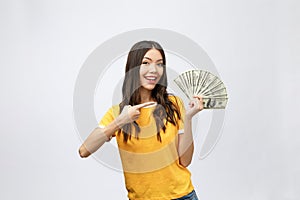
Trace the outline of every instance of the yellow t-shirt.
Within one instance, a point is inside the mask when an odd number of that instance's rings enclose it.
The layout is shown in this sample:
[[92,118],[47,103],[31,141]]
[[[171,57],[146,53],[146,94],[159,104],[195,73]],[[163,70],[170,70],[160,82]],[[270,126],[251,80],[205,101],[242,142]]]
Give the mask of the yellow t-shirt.
[[[164,122],[166,125],[166,129],[165,134],[162,129],[160,132],[162,142],[158,141],[155,120],[152,113],[156,106],[141,108],[139,117],[136,121],[141,129],[138,140],[133,132],[131,139],[128,139],[127,143],[123,143],[123,134],[115,134],[117,141],[123,169],[128,196],[129,200],[168,200],[181,197],[189,193],[194,189],[190,177],[191,175],[188,169],[179,164],[177,149],[178,141],[178,132],[182,132],[183,128],[183,121],[177,119],[177,126],[175,126],[169,122],[166,124],[166,119]],[[115,105],[110,108],[99,123],[100,126],[106,126],[112,122],[119,114],[119,106]],[[182,120],[184,116],[184,108],[181,100],[177,97],[169,96],[169,99],[173,102],[177,102],[180,109]]]

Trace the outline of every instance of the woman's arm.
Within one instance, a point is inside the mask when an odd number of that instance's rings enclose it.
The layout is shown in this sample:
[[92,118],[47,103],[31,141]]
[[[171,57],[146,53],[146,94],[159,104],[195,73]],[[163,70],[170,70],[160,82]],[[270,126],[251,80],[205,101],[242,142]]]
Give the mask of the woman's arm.
[[79,149],[79,151],[80,157],[84,158],[87,157],[96,151],[107,141],[109,141],[109,140],[116,131],[119,130],[118,121],[119,120],[118,118],[115,120],[107,126],[103,128],[98,127],[94,129],[84,142]]
[[128,123],[131,123],[137,119],[139,118],[140,112],[139,110],[143,107],[148,106],[154,104],[154,102],[146,102],[148,103],[138,104],[140,105],[131,106],[129,105],[124,107],[120,115],[116,118],[107,126],[103,128],[98,127],[94,129],[91,133],[86,139],[79,149],[79,153],[82,158],[88,157],[90,155],[96,151],[107,141],[112,137],[114,133],[118,130],[124,125]]
[[184,120],[184,132],[183,134],[179,134],[178,139],[178,147],[179,161],[182,166],[187,167],[191,162],[194,150],[193,136],[192,133],[192,120],[193,116],[203,109],[203,104],[202,97],[200,96],[194,96],[194,100],[192,100],[189,104],[190,109],[186,112]]
[[182,166],[187,167],[191,162],[194,150],[193,138],[192,131],[192,120],[185,117],[184,124],[184,133],[178,135],[178,147],[179,161]]

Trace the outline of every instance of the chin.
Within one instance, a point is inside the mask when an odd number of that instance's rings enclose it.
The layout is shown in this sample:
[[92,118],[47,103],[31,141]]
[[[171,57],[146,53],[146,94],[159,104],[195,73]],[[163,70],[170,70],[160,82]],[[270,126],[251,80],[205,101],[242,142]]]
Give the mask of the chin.
[[147,87],[144,89],[151,90],[152,91],[155,87],[155,86],[151,87]]
[[142,86],[142,88],[144,88],[146,90],[152,91],[155,87],[157,85],[145,85],[147,86]]

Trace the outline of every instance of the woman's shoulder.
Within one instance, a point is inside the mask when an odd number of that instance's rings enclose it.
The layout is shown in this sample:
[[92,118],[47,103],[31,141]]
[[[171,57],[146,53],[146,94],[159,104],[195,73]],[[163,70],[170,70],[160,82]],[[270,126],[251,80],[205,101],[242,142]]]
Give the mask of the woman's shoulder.
[[173,94],[169,94],[168,97],[168,99],[174,103],[178,103],[176,104],[181,103],[182,103],[182,99],[180,97]]
[[120,109],[118,104],[114,105],[111,105],[113,106],[109,107],[106,114],[109,114],[113,116],[113,117],[117,117],[119,114]]

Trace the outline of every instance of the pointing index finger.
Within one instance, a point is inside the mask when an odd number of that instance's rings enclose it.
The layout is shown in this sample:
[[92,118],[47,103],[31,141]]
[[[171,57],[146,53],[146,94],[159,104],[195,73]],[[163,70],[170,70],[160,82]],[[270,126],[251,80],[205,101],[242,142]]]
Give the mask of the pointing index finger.
[[134,106],[139,109],[145,107],[156,104],[156,102],[145,102],[147,103],[144,103],[140,104]]

